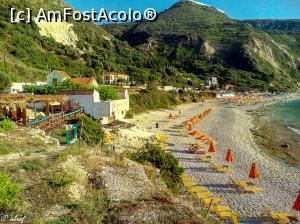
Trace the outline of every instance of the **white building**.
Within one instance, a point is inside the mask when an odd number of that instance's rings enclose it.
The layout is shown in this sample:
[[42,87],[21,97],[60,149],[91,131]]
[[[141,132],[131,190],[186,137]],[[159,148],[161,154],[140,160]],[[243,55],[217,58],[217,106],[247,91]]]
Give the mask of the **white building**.
[[111,72],[109,73],[107,73],[103,75],[103,83],[108,84],[112,84],[125,83],[129,82],[129,76],[121,73]]
[[[66,90],[58,92],[61,95],[67,95],[69,99],[74,103],[78,103],[80,106],[84,107],[84,112],[92,117],[97,120],[101,120],[102,124],[107,124],[112,121],[116,120],[120,120],[124,119],[126,112],[129,111],[129,94],[127,98],[123,98],[118,100],[101,101],[99,94],[96,90]],[[128,93],[128,89],[123,92],[123,96],[126,97]]]
[[219,92],[221,93],[217,93],[216,97],[217,99],[226,98],[234,98],[235,97],[235,93],[233,92]]
[[210,87],[219,85],[218,84],[218,79],[215,77],[210,77],[206,80],[205,85],[205,86]]
[[13,82],[10,88],[10,94],[14,94],[23,93],[24,91],[24,87],[27,86],[43,86],[48,84],[44,82],[40,82],[38,81],[34,83],[21,83]]
[[49,86],[53,84],[59,83],[71,78],[68,74],[62,71],[54,70],[48,74],[47,77],[47,85]]

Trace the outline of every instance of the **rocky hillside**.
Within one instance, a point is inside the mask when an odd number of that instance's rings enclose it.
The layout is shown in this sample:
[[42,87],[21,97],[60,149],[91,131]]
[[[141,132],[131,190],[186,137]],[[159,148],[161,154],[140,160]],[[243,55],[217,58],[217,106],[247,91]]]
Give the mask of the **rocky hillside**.
[[[192,1],[180,1],[169,9],[160,14],[158,18],[155,22],[143,22],[134,26],[110,25],[105,27],[107,31],[126,41],[131,45],[144,52],[168,58],[172,65],[178,69],[182,69],[188,72],[196,74],[202,79],[208,76],[213,75],[219,77],[222,83],[231,83],[244,88],[248,86],[265,89],[292,89],[298,86],[294,84],[300,81],[299,64],[300,64],[299,51],[288,43],[284,45],[284,41],[279,40],[269,33],[255,29],[249,23],[230,19],[222,11],[206,5]],[[120,36],[120,28],[124,32]]]
[[144,66],[145,56],[140,52],[129,46],[125,43],[114,38],[100,27],[93,24],[84,22],[80,23],[77,22],[63,23],[32,22],[32,24],[19,23],[15,24],[10,23],[10,8],[15,7],[16,9],[23,10],[27,7],[34,9],[33,15],[37,14],[36,10],[42,7],[46,10],[57,10],[61,11],[67,5],[58,0],[54,1],[39,0],[23,1],[12,0],[14,1],[1,0],[0,9],[0,49],[1,53],[0,60],[0,74],[7,76],[12,81],[22,81],[45,80],[45,75],[47,70],[55,68],[65,71],[73,76],[97,76],[105,71],[125,71],[129,73],[129,70],[134,71]]
[[99,79],[105,71],[126,72],[133,79],[141,83],[155,80],[163,84],[181,87],[188,85],[199,86],[200,81],[210,76],[218,77],[221,85],[228,83],[234,84],[241,89],[255,88],[265,90],[295,90],[300,79],[299,71],[300,63],[299,32],[290,33],[284,30],[284,35],[271,31],[260,30],[246,22],[232,20],[220,10],[194,1],[180,1],[167,10],[161,13],[156,21],[133,24],[124,24],[100,26],[90,23],[81,22],[57,23],[34,22],[30,25],[22,23],[13,24],[9,22],[11,7],[24,10],[27,6],[36,10],[42,7],[47,10],[62,10],[66,5],[60,0],[51,1],[41,0],[20,1],[1,0],[0,9],[0,74],[1,84],[10,81],[24,81],[45,80],[47,70],[57,68],[66,72],[73,76],[93,76]]
[[[0,186],[2,190],[0,209],[4,217],[18,218],[25,223],[45,223],[49,224],[60,223],[66,223],[70,224],[81,223],[147,223],[151,224],[170,223],[178,223],[179,219],[184,224],[203,224],[208,223],[199,215],[199,211],[207,211],[194,203],[193,197],[186,194],[183,189],[176,195],[172,193],[162,179],[160,170],[149,163],[144,164],[133,161],[120,152],[113,152],[109,146],[93,147],[87,145],[83,147],[60,145],[57,139],[47,135],[43,132],[35,129],[14,126],[9,130],[0,130]],[[3,223],[9,223],[5,218]],[[123,152],[128,148],[122,148]]]

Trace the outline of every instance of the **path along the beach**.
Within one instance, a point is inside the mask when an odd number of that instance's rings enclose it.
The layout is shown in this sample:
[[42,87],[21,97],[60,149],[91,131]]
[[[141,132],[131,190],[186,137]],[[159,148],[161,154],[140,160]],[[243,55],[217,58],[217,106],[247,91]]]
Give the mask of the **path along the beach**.
[[[199,185],[207,187],[214,195],[223,199],[223,203],[229,205],[233,211],[238,212],[240,223],[262,223],[262,217],[265,216],[263,209],[265,207],[278,212],[288,212],[299,218],[299,213],[292,211],[292,206],[295,199],[300,188],[300,171],[285,164],[274,160],[260,150],[256,144],[249,129],[251,129],[254,121],[245,112],[238,109],[212,104],[192,104],[194,105],[181,107],[181,117],[167,122],[161,122],[158,130],[162,133],[170,136],[170,148],[172,152],[179,160],[181,165],[189,176]],[[228,174],[217,173],[210,168],[209,163],[205,163],[197,160],[197,156],[188,152],[188,143],[197,141],[191,137],[187,137],[179,136],[175,131],[183,121],[209,108],[213,108],[213,112],[206,117],[203,121],[194,126],[194,130],[203,132],[217,141],[217,151],[213,156],[218,162],[226,164],[225,157],[228,148],[232,148],[234,155],[234,162],[231,166],[233,170],[232,176],[237,179],[248,180],[248,174],[252,163],[256,162],[261,174],[261,179],[252,181],[258,186],[262,188],[263,192],[255,194],[246,193],[242,193],[233,187],[229,181]],[[156,120],[151,121],[156,122],[162,118],[158,116]],[[149,120],[148,125],[153,125]]]

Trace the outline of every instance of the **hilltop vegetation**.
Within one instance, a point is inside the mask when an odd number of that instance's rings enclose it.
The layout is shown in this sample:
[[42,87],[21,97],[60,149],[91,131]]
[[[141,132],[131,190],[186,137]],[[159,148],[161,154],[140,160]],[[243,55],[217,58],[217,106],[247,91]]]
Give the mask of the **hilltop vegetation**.
[[[123,72],[129,74],[132,80],[142,83],[155,80],[164,85],[171,85],[181,87],[187,85],[187,80],[192,79],[203,80],[211,76],[218,77],[221,85],[229,83],[236,85],[240,89],[246,90],[250,88],[265,90],[279,91],[296,90],[300,79],[299,72],[299,38],[298,21],[289,21],[289,25],[282,25],[283,22],[272,22],[272,25],[254,25],[256,23],[232,20],[219,10],[189,1],[180,1],[167,10],[161,13],[156,21],[131,24],[122,24],[98,26],[92,23],[80,23],[70,21],[70,26],[57,25],[57,31],[55,25],[51,24],[51,30],[43,30],[43,34],[48,36],[42,36],[40,24],[33,23],[29,25],[21,23],[13,24],[9,22],[11,6],[19,9],[32,8],[36,10],[42,7],[47,10],[60,10],[67,5],[59,0],[49,2],[45,0],[33,1],[1,0],[0,10],[0,79],[7,84],[0,86],[0,91],[12,81],[26,81],[45,80],[46,72],[50,69],[58,68],[73,76],[93,76],[99,79],[104,72],[109,71]],[[71,36],[76,46],[60,42],[60,35]],[[255,29],[259,27],[269,31]],[[273,30],[278,28],[282,33]],[[294,33],[290,34],[290,28]]]

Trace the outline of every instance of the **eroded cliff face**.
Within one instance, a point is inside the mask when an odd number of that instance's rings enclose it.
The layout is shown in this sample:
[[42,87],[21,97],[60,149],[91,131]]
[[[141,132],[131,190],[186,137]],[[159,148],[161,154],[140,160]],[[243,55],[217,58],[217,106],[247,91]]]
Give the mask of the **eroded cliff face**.
[[75,48],[76,48],[76,44],[78,40],[78,38],[76,34],[73,29],[73,24],[65,22],[50,22],[42,21],[38,22],[36,19],[36,23],[40,29],[40,35],[52,38],[56,41],[65,45],[71,46]]
[[250,55],[254,55],[253,54],[261,60],[265,61],[265,62],[270,64],[274,69],[278,70],[280,67],[275,58],[274,55],[272,48],[267,43],[263,41],[258,38],[254,37],[251,41],[247,46],[247,50],[249,51]]

